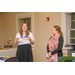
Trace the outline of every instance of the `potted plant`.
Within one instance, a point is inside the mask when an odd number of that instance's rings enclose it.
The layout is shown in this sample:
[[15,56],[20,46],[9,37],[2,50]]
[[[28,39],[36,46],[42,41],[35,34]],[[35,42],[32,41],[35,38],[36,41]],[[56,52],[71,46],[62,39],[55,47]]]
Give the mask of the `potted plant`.
[[62,58],[61,58],[60,62],[73,62],[75,59],[75,57],[65,56]]

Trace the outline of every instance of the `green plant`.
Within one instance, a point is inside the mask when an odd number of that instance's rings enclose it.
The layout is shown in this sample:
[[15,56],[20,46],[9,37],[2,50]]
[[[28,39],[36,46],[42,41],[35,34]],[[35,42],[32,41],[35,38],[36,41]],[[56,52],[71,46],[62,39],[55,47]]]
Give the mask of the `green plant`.
[[72,62],[75,58],[75,57],[65,56],[62,58],[61,58],[60,62]]

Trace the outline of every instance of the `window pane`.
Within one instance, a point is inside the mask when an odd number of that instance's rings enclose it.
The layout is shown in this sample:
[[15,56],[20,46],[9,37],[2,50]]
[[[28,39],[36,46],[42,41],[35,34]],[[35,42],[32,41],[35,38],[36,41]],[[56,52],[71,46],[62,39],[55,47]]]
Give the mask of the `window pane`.
[[26,22],[26,18],[24,18],[24,22]]
[[71,20],[75,20],[75,13],[71,13]]
[[31,30],[31,18],[27,18],[27,20],[28,30]]
[[70,39],[70,43],[73,44],[75,44],[75,39]]
[[74,29],[75,27],[75,21],[71,21],[71,28]]
[[70,37],[75,37],[75,30],[71,30],[70,33]]

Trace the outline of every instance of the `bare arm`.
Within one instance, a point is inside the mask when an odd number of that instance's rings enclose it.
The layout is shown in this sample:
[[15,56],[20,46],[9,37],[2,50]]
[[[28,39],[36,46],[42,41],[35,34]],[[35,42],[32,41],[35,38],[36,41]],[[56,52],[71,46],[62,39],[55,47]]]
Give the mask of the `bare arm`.
[[15,38],[15,42],[14,42],[17,46],[18,44],[18,39],[20,38]]
[[31,36],[28,36],[29,39],[32,45],[33,44],[36,42],[29,37]]

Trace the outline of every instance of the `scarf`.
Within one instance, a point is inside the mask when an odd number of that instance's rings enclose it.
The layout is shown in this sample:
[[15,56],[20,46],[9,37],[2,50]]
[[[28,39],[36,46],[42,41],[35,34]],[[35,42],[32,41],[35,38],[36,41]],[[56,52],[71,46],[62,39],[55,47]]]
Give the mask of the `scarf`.
[[[57,37],[53,36],[52,37],[48,43],[49,45],[49,51],[51,52],[58,48],[59,41],[60,33]],[[48,62],[58,62],[58,53],[55,53],[55,54],[51,56],[48,60],[50,61]]]

